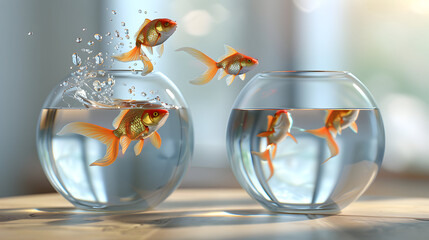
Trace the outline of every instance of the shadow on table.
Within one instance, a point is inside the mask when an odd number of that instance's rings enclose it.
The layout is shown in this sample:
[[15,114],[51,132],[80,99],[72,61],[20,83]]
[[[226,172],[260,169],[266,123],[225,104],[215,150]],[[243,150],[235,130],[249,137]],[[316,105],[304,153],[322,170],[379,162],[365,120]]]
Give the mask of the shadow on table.
[[304,221],[310,219],[324,218],[323,215],[285,214],[280,214],[272,213],[266,210],[236,210],[184,211],[165,211],[159,212],[155,211],[151,211],[140,213],[131,213],[117,212],[113,213],[107,212],[91,212],[79,210],[72,208],[44,208],[40,209],[0,209],[0,223],[22,220],[46,220],[42,223],[49,225],[62,226],[90,224],[108,220],[111,222],[119,222],[129,224],[149,225],[153,227],[164,228],[175,228],[197,226],[230,225],[276,223]]

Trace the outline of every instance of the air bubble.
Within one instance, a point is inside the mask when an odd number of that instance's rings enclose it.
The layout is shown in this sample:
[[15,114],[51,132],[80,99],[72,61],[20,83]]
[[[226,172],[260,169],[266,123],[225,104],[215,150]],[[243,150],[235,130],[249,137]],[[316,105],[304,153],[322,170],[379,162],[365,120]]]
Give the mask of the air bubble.
[[99,34],[95,34],[94,37],[96,40],[101,41],[102,40],[102,36]]
[[126,25],[125,22],[121,22],[121,26],[125,26]]
[[106,36],[110,36],[111,34],[112,33],[108,32],[104,35]]
[[139,8],[138,13],[142,13],[142,10],[140,9]]
[[120,36],[119,32],[116,30],[115,31],[115,36],[119,38]]
[[124,29],[124,33],[127,34],[129,34],[129,29]]
[[147,14],[147,11],[144,11],[144,14]]
[[128,35],[124,36],[127,38],[125,39],[130,39],[130,36]]
[[94,90],[99,92],[100,90],[101,92],[101,88],[100,84],[101,84],[99,80],[95,80],[93,83],[93,86]]
[[107,80],[107,84],[110,86],[114,86],[115,84],[115,80],[113,78],[109,77]]
[[116,15],[118,13],[114,10],[111,11],[113,15]]
[[28,32],[27,35],[29,36],[31,36],[35,33],[31,32]]
[[103,59],[102,54],[101,52],[99,53],[94,57],[95,61],[96,64],[101,65],[104,63],[104,57]]
[[105,76],[105,71],[103,70],[99,70],[98,73],[100,76]]
[[73,53],[72,56],[72,60],[74,65],[76,66],[80,66],[82,62],[81,59],[77,53]]
[[88,41],[87,45],[88,44],[90,46],[94,45],[94,42],[92,41]]
[[86,31],[88,29],[86,28],[82,28],[82,31]]
[[78,37],[77,39],[76,37],[76,43],[81,43],[82,42],[82,38]]
[[141,94],[144,98],[145,97],[148,95],[144,92],[141,92]]

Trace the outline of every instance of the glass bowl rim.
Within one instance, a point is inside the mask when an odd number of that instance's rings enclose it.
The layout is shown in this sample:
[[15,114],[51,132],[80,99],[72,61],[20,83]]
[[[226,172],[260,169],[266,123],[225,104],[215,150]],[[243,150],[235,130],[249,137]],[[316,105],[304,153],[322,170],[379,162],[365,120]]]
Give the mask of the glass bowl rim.
[[270,76],[289,77],[328,77],[349,76],[354,76],[348,71],[341,71],[321,70],[290,70],[285,71],[263,71],[256,75],[263,76]]

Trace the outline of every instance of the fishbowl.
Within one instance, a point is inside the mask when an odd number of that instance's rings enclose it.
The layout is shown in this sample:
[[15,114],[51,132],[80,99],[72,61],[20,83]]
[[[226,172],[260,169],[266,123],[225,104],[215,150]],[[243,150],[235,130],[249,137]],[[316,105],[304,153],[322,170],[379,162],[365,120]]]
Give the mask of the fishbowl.
[[69,201],[77,207],[86,210],[117,211],[140,211],[152,208],[168,197],[179,184],[191,159],[193,148],[193,132],[192,123],[187,105],[181,93],[171,80],[158,71],[142,76],[141,71],[131,70],[86,70],[75,72],[56,86],[46,100],[40,114],[37,132],[37,144],[40,160],[45,173],[53,187]]
[[350,72],[330,71],[280,71],[259,73],[242,89],[234,104],[230,117],[227,132],[228,156],[234,173],[241,186],[256,200],[267,209],[275,212],[298,213],[337,213],[360,196],[374,180],[381,165],[385,144],[384,129],[380,112],[367,88],[354,76]]

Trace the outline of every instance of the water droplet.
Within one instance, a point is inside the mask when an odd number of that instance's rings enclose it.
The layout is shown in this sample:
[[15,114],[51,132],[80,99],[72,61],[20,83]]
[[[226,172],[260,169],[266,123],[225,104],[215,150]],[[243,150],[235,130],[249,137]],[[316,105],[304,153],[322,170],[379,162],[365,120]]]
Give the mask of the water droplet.
[[68,86],[69,82],[68,81],[64,81],[63,84],[63,86]]
[[142,13],[142,10],[140,9],[139,8],[138,13]]
[[72,56],[72,60],[74,65],[76,66],[80,66],[82,62],[81,59],[77,53],[73,53]]
[[150,90],[150,94],[154,94],[154,91],[152,90]]
[[138,74],[138,73],[135,69],[131,69],[132,74]]
[[97,73],[95,72],[90,72],[85,75],[89,78],[93,78],[97,77]]
[[118,13],[114,10],[111,11],[113,15],[116,15]]
[[116,37],[120,37],[120,35],[118,31],[116,29],[115,31],[115,35]]
[[76,37],[76,43],[81,43],[82,42],[82,38],[78,37],[77,39]]
[[100,83],[101,88],[102,87],[105,87],[106,85],[106,81],[104,81]]
[[137,63],[134,63],[134,66],[137,66]]
[[128,35],[125,36],[127,40],[128,39],[131,37]]
[[82,31],[86,31],[87,29],[88,28],[83,28]]
[[98,73],[100,76],[105,76],[105,71],[103,70],[99,70]]
[[113,78],[109,77],[107,80],[107,84],[110,86],[114,86],[115,84],[115,80]]
[[87,45],[88,44],[90,46],[94,45],[94,42],[92,41],[88,41]]
[[102,57],[101,53],[98,54],[94,57],[95,61],[96,64],[101,65],[104,63],[104,59]]
[[124,33],[127,34],[129,34],[129,29],[124,29]]
[[99,80],[95,80],[93,83],[94,90],[97,91],[101,91],[101,85],[100,87],[101,84]]
[[144,11],[144,14],[147,14],[147,11]]
[[111,34],[112,33],[108,32],[104,35],[106,36],[110,36]]
[[28,36],[32,36],[34,33],[30,31],[30,32],[27,33]]
[[144,92],[141,92],[141,94],[144,98],[145,97],[148,95]]
[[96,40],[101,41],[102,40],[102,36],[99,34],[95,34],[94,37]]
[[131,94],[133,93],[133,90],[131,88],[127,91]]
[[121,26],[125,26],[125,22],[121,22]]

